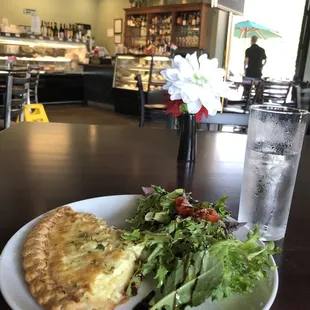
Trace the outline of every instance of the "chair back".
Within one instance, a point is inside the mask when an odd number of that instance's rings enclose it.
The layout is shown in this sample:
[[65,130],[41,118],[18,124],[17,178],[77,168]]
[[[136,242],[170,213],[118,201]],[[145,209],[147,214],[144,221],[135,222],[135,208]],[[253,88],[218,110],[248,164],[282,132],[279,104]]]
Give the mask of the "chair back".
[[243,92],[242,97],[238,100],[230,99],[232,98],[225,99],[225,103],[223,110],[224,112],[233,113],[248,113],[249,109],[249,106],[256,103],[259,99],[261,91],[261,82],[259,82],[252,80],[246,80],[241,83],[236,83],[232,85],[231,84],[231,88],[236,90],[237,92],[240,87],[243,87]]
[[302,85],[298,85],[297,87],[296,85],[297,103],[297,108],[302,109],[304,109],[310,111],[310,86],[302,87]]
[[285,104],[287,99],[287,97],[290,91],[292,86],[292,82],[288,81],[263,81],[261,91],[262,103],[267,102],[269,102],[281,104]]
[[40,74],[40,67],[37,65],[28,65],[28,70],[30,74],[29,93],[29,103],[37,103],[39,102],[38,97],[38,90]]
[[145,112],[145,97],[143,88],[142,79],[140,74],[138,74],[135,79],[137,80],[137,84],[139,97],[140,105],[140,114],[139,127],[143,127],[144,126]]
[[11,119],[14,118],[20,117],[20,120],[23,121],[23,107],[28,103],[29,93],[29,87],[30,75],[27,68],[21,69],[10,71],[7,78],[6,97],[4,111],[4,128],[10,128]]
[[245,105],[244,109],[245,111],[249,111],[250,104],[251,105],[256,104],[261,96],[261,94],[262,82],[260,81],[251,80],[250,82],[243,81],[243,83],[242,84],[245,90],[244,95]]
[[208,116],[208,118],[202,117],[201,123],[204,124],[224,125],[241,126],[246,127],[248,126],[249,118],[249,113],[239,114],[241,113],[217,113],[216,115],[212,116]]

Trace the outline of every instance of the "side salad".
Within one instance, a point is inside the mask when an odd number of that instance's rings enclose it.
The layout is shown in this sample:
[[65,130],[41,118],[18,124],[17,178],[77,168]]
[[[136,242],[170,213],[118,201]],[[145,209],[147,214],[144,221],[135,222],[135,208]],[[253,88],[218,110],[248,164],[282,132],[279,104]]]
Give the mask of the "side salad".
[[132,228],[122,234],[123,241],[144,245],[144,250],[126,292],[127,297],[136,295],[144,277],[151,274],[157,282],[157,288],[136,308],[156,310],[165,309],[182,309],[186,306],[194,307],[199,305],[209,298],[219,301],[226,299],[233,293],[240,293],[253,292],[256,282],[268,276],[268,269],[276,268],[271,261],[271,256],[279,252],[280,248],[275,248],[273,243],[263,246],[257,242],[259,235],[257,228],[248,233],[247,240],[241,242],[231,233],[242,225],[229,219],[230,214],[227,210],[226,205],[227,197],[223,197],[215,203],[197,201],[192,198],[190,193],[185,193],[184,189],[177,189],[172,192],[168,192],[157,185],[149,188],[143,188],[145,195],[139,199],[137,211],[134,217],[128,220]]

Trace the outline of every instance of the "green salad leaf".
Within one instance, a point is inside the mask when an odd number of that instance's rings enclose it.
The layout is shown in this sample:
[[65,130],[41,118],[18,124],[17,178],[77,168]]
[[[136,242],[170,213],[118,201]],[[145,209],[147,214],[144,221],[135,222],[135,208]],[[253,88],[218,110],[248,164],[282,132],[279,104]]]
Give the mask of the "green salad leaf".
[[153,310],[176,309],[186,306],[198,306],[209,298],[220,301],[226,299],[233,293],[244,293],[253,291],[256,282],[268,276],[268,270],[275,268],[270,260],[272,255],[279,252],[272,242],[265,246],[259,243],[259,232],[258,228],[248,234],[246,242],[237,239],[230,233],[226,223],[229,223],[229,213],[226,207],[227,197],[223,197],[215,203],[194,201],[182,188],[169,193],[160,187],[153,186],[152,193],[139,199],[137,211],[134,217],[128,221],[132,226],[131,230],[123,233],[122,237],[124,241],[144,245],[144,251],[126,292],[129,297],[135,295],[144,277],[151,274],[157,282],[157,288],[147,300],[148,305]]

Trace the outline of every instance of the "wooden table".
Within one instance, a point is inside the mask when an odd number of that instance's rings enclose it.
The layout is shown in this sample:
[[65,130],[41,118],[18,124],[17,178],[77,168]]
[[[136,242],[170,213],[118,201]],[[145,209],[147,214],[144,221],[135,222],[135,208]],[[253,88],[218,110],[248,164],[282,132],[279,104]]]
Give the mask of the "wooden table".
[[[177,133],[172,130],[86,125],[22,123],[0,133],[0,168],[1,174],[0,183],[1,193],[0,242],[1,249],[13,234],[22,226],[39,215],[58,206],[78,200],[99,196],[118,194],[140,193],[141,185],[157,184],[169,189],[184,185],[199,199],[214,201],[225,194],[229,196],[228,203],[234,217],[237,217],[246,139],[245,135],[219,133],[199,133],[198,142],[198,157],[193,172],[193,178],[186,174],[189,172],[176,162],[178,143]],[[282,254],[276,258],[279,266],[280,284],[277,298],[272,309],[277,310],[297,310],[310,309],[308,298],[310,291],[310,234],[308,229],[310,218],[310,190],[308,185],[310,158],[310,138],[306,137],[295,190],[286,239],[278,244],[284,248]],[[0,309],[9,309],[1,297]]]

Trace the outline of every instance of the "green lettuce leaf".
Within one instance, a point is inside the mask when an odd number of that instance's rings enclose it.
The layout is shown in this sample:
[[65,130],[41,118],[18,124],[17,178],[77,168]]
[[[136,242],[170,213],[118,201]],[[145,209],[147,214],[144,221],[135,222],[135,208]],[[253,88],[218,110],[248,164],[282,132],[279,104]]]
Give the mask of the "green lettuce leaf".
[[272,263],[271,256],[280,252],[280,248],[275,248],[273,242],[271,242],[267,245],[263,246],[258,243],[259,237],[259,231],[257,226],[253,232],[249,232],[246,241],[242,241],[235,239],[223,240],[211,246],[209,250],[211,256],[217,257],[222,264],[223,274],[223,279],[217,288],[212,294],[212,298],[218,300],[222,300],[230,296],[234,292],[239,293],[252,292],[255,286],[257,281],[267,278],[268,274],[268,269],[272,270],[276,268]]

